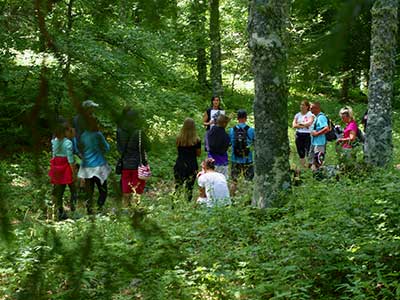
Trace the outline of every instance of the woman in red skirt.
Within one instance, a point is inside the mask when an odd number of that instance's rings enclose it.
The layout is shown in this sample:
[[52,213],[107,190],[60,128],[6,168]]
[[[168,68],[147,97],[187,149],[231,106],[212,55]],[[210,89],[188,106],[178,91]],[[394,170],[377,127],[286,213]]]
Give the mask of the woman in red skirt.
[[[68,184],[72,195],[76,193],[74,184],[75,174],[75,163],[73,153],[73,145],[70,139],[74,136],[73,128],[66,122],[56,125],[53,139],[51,140],[52,146],[52,158],[50,162],[50,169],[49,174],[53,188],[52,192],[53,202],[57,210],[57,220],[63,220],[67,218],[63,205],[63,195],[66,187]],[[74,203],[71,203],[71,210],[74,210]],[[71,202],[73,202],[73,197],[71,197]]]

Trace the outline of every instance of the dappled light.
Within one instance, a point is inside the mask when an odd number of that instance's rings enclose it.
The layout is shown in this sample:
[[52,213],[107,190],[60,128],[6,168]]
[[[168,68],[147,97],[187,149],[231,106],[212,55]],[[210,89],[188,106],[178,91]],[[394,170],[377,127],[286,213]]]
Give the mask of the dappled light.
[[0,299],[42,300],[49,299],[175,300],[342,299],[374,299],[391,300],[400,298],[400,75],[398,24],[398,0],[271,1],[217,0],[158,0],[90,1],[12,0],[1,6],[0,59]]

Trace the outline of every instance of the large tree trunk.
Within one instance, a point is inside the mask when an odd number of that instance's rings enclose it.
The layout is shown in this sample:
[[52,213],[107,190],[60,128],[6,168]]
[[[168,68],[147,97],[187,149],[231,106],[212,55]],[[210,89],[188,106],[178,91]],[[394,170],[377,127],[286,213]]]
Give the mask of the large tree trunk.
[[197,73],[197,78],[200,89],[201,92],[205,93],[207,85],[207,67],[206,44],[206,21],[207,1],[193,0],[191,4],[192,19],[194,26],[193,30],[194,40],[197,49],[196,53]]
[[366,133],[366,161],[371,164],[377,166],[384,166],[390,162],[392,158],[392,128],[391,115],[392,113],[391,104],[393,96],[393,77],[395,69],[395,56],[397,29],[398,7],[398,0],[376,0],[372,8],[371,53],[369,91],[368,118],[368,123]]
[[288,18],[289,4],[287,0],[252,0],[249,15],[249,33],[250,39],[249,44],[252,54],[252,64],[255,80],[255,96],[254,105],[256,138],[255,147],[255,167],[256,173],[252,205],[262,208],[279,205],[280,194],[290,188],[289,155],[287,99],[287,83],[286,66],[287,62],[286,39],[286,31]]
[[213,95],[222,95],[223,91],[222,85],[221,64],[221,47],[220,32],[219,9],[219,0],[210,0],[210,31],[211,53],[211,73],[212,89]]

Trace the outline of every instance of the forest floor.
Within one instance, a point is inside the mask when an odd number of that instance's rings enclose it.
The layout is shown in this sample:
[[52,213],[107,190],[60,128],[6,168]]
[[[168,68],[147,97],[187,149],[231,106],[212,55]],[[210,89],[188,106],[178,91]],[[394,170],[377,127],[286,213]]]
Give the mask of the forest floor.
[[[158,156],[157,152],[150,155],[154,174],[139,205],[123,207],[118,193],[119,177],[111,176],[109,182],[110,191],[105,210],[93,216],[87,216],[82,198],[79,203],[77,217],[60,222],[52,220],[51,189],[47,179],[48,153],[41,154],[38,161],[30,154],[14,155],[12,160],[0,161],[0,235],[0,299],[326,299],[400,299],[400,207],[398,203],[400,188],[400,171],[395,164],[383,169],[373,170],[361,166],[354,172],[316,180],[309,170],[302,173],[301,178],[284,197],[282,207],[260,210],[250,206],[253,184],[241,181],[231,207],[209,209],[185,200],[181,194],[174,194],[172,175],[173,153],[169,152]],[[399,162],[399,132],[394,130],[394,162]],[[327,165],[337,165],[332,143],[328,148]],[[291,164],[294,169],[297,163],[292,150]]]

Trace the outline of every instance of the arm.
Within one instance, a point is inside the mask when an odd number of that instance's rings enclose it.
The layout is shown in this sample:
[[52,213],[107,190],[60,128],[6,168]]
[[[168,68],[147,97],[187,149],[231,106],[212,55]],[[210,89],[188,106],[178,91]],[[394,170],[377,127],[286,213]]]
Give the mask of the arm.
[[203,124],[204,126],[208,126],[212,124],[213,122],[211,119],[210,121],[207,113],[207,110],[206,110],[203,115]]
[[329,131],[329,126],[327,126],[318,131],[315,130],[311,132],[311,135],[315,137],[326,133]]
[[119,128],[117,128],[116,135],[117,149],[120,154],[123,152],[123,147],[121,141],[121,129]]
[[351,130],[349,134],[349,137],[345,138],[339,138],[337,141],[337,143],[347,143],[347,144],[352,142],[355,141],[355,140],[357,136],[355,131]]
[[100,148],[103,152],[104,153],[109,152],[110,150],[110,146],[108,142],[106,140],[103,134],[99,131],[98,134],[100,143],[99,141],[99,144]]
[[310,117],[310,121],[307,122],[302,125],[306,128],[307,128],[311,126],[313,124],[314,120],[314,115],[313,115],[311,116]]
[[297,117],[296,119],[297,113],[294,118],[292,123],[292,127],[296,129],[299,128],[303,128],[304,126],[305,125],[299,124],[297,121]]
[[75,180],[77,172],[74,158],[73,143],[72,141],[68,139],[65,143],[65,150],[67,155],[67,159],[69,164],[72,171],[72,175],[74,180]]
[[199,197],[206,198],[205,188],[203,187],[199,187]]

